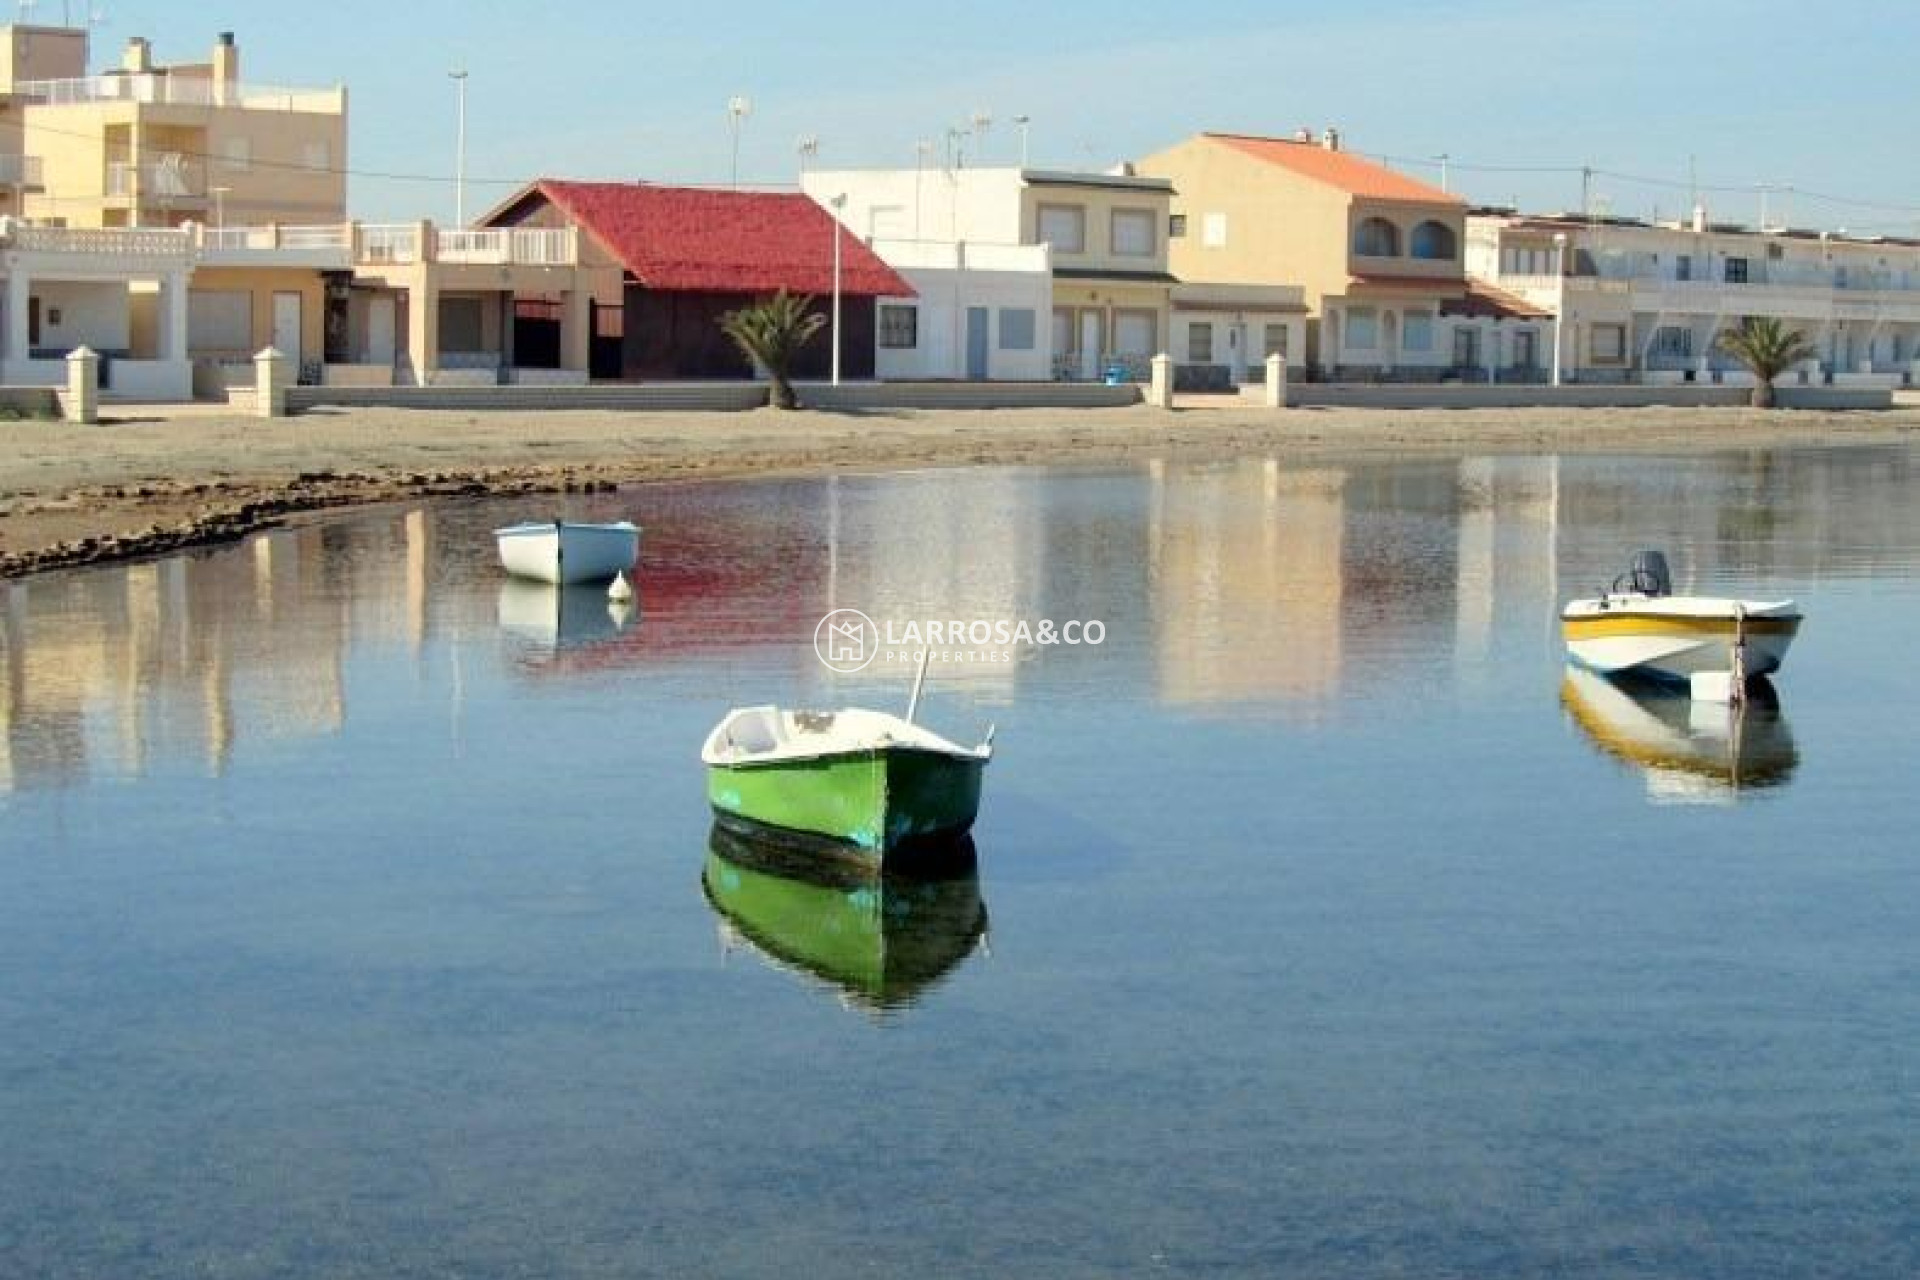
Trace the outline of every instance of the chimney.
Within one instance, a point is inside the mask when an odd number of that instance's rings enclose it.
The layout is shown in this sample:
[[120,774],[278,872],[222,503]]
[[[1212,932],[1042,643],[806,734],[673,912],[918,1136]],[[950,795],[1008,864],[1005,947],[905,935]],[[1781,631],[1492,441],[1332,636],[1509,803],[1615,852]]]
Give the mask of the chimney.
[[240,54],[232,31],[224,31],[219,34],[214,47],[211,62],[214,101],[218,104],[224,104],[237,97],[236,91],[239,81]]
[[1696,203],[1693,207],[1691,217],[1691,229],[1697,233],[1704,233],[1707,228],[1707,210],[1704,203]]
[[1322,132],[1320,140],[1321,146],[1328,151],[1340,151],[1340,141],[1339,129],[1329,126]]
[[148,38],[136,36],[128,39],[123,55],[121,67],[123,71],[134,74],[145,74],[152,71],[151,47]]

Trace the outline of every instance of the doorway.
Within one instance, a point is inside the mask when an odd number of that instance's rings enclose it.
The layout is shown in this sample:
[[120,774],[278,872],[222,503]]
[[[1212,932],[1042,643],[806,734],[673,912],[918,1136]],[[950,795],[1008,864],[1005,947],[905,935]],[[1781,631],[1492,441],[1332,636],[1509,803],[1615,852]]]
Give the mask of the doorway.
[[1079,376],[1086,381],[1097,381],[1102,377],[1101,360],[1104,343],[1104,314],[1097,310],[1085,310],[1080,313],[1080,361]]
[[368,299],[366,313],[366,340],[363,358],[365,362],[390,368],[395,364],[395,341],[396,337],[395,302],[392,296],[375,296]]
[[270,344],[287,358],[297,370],[302,364],[302,295],[296,292],[274,292],[272,299],[272,326]]
[[973,381],[985,381],[988,377],[989,349],[989,310],[984,307],[968,307],[966,321],[966,378]]

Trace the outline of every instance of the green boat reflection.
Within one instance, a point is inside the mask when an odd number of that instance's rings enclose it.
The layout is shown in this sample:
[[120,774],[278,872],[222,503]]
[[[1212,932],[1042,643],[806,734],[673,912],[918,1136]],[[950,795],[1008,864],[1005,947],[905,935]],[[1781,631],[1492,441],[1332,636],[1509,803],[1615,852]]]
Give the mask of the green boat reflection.
[[858,871],[715,826],[701,880],[708,903],[721,918],[723,938],[749,946],[773,964],[830,985],[847,1005],[883,1015],[912,1005],[980,947],[988,926],[970,841],[963,843],[947,864],[954,869],[938,878],[905,878]]

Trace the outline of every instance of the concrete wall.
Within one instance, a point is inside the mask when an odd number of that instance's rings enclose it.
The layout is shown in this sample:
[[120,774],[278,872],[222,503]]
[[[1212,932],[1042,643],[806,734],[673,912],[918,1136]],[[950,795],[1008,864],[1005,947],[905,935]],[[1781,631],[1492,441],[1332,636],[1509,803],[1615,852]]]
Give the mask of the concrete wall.
[[[1736,407],[1750,404],[1750,390],[1731,386],[1606,386],[1590,385],[1553,387],[1533,385],[1386,385],[1293,383],[1288,390],[1289,406],[1301,408],[1451,409],[1558,407],[1571,408]],[[1779,388],[1779,400],[1784,407],[1814,409],[1884,409],[1892,407],[1893,397],[1889,389]]]
[[[880,300],[879,307],[911,306],[917,309],[917,345],[909,350],[876,345],[876,376],[884,380],[954,379],[967,377],[967,309],[984,307],[988,313],[988,379],[1044,382],[1051,377],[1050,333],[1051,279],[1047,272],[1013,272],[902,268],[901,272],[917,292],[917,298]],[[1021,308],[1033,314],[1033,342],[1029,350],[1003,348],[1004,311]]]
[[836,387],[806,383],[796,388],[801,403],[807,408],[826,411],[905,409],[1096,408],[1134,405],[1141,401],[1140,387],[1130,384],[1110,387],[1103,384],[1039,383],[849,383]]
[[324,357],[324,285],[318,270],[291,268],[200,268],[194,272],[188,301],[190,321],[199,295],[215,293],[245,293],[250,299],[251,324],[244,348],[202,350],[197,347],[190,349],[190,356],[248,360],[273,341],[274,294],[291,292],[301,297],[300,351],[284,353],[298,362],[317,362]]
[[864,239],[962,240],[1008,244],[1023,242],[1020,170],[1009,168],[984,168],[949,171],[936,159],[919,168],[872,170],[817,170],[802,174],[802,190],[825,207],[834,196],[846,194],[848,203],[840,215],[846,226]]
[[130,295],[127,285],[119,282],[35,280],[31,295],[39,301],[41,323],[38,341],[33,344],[35,349],[62,352],[84,344],[102,352],[126,352],[135,346],[130,316]]
[[[1084,233],[1082,250],[1076,253],[1052,244],[1052,258],[1055,271],[1079,269],[1121,272],[1167,272],[1168,268],[1168,243],[1167,234],[1170,197],[1168,191],[1144,188],[1122,189],[1062,182],[1031,182],[1022,190],[1020,242],[1034,244],[1043,242],[1038,225],[1042,208],[1079,209]],[[1114,214],[1121,212],[1145,214],[1153,229],[1152,252],[1143,256],[1116,253],[1112,234]]]
[[[532,411],[579,409],[647,411],[735,411],[762,408],[768,400],[765,383],[688,383],[622,384],[600,383],[584,386],[293,387],[288,392],[289,408],[298,410],[321,406]],[[847,383],[837,388],[818,383],[802,383],[796,388],[801,402],[810,408],[839,411],[864,409],[1053,407],[1062,409],[1124,406],[1140,402],[1139,387],[1042,383]]]

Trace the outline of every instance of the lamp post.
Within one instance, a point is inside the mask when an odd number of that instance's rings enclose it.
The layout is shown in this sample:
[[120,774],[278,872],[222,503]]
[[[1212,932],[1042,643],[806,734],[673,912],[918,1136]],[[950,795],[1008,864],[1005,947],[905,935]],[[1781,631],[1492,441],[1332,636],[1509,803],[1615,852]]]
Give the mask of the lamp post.
[[1029,136],[1031,121],[1031,116],[1024,114],[1014,116],[1014,121],[1020,132],[1020,164],[1023,170],[1029,166]]
[[215,229],[224,229],[224,197],[232,190],[228,186],[214,186],[209,189],[215,203]]
[[748,97],[737,95],[729,99],[728,112],[730,120],[731,152],[730,186],[737,189],[738,183],[740,137],[744,121],[752,114],[752,103]]
[[1556,232],[1553,237],[1556,253],[1556,302],[1554,324],[1552,368],[1551,382],[1554,387],[1562,386],[1563,368],[1563,332],[1565,320],[1566,294],[1566,253],[1569,237],[1563,232]]
[[921,211],[924,174],[927,160],[934,150],[934,144],[927,140],[921,140],[915,143],[916,160],[914,214],[914,237],[917,242],[921,238],[922,228],[922,215]]
[[456,83],[457,111],[456,163],[456,227],[465,228],[466,122],[466,102],[468,71],[462,68],[449,71],[448,76]]
[[833,386],[841,385],[841,341],[842,273],[841,220],[848,198],[844,192],[833,197],[830,202],[833,212],[833,282],[831,308],[831,346],[830,379]]

